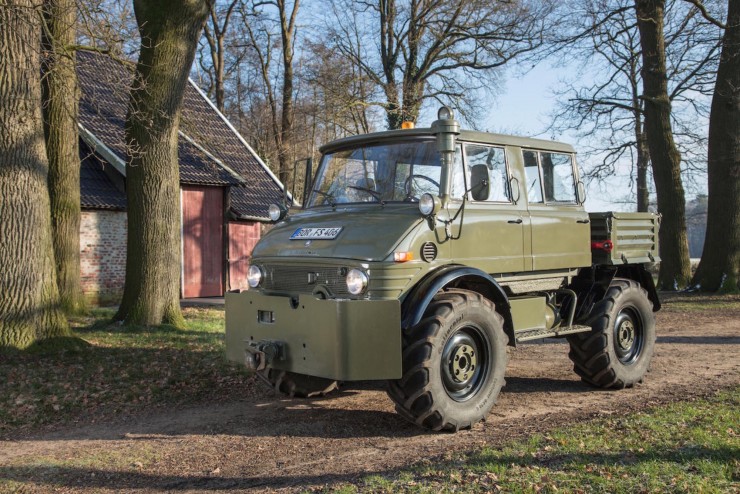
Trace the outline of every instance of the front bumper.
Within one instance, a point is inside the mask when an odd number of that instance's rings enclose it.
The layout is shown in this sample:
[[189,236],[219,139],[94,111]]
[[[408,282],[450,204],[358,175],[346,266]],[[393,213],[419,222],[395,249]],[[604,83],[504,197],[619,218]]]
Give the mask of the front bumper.
[[397,379],[402,376],[401,355],[401,325],[400,302],[396,300],[320,300],[311,295],[300,295],[297,300],[290,297],[264,295],[254,290],[226,294],[226,353],[229,360],[244,364],[248,353],[262,343],[274,343],[281,349],[267,367],[298,373],[343,381]]

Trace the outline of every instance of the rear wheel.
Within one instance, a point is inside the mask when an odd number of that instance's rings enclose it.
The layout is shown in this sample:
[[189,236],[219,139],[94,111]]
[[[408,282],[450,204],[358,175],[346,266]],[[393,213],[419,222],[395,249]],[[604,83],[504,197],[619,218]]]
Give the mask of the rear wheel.
[[595,386],[606,388],[621,388],[630,387],[641,381],[648,370],[653,353],[656,338],[653,308],[645,290],[637,283],[630,280],[617,278],[611,284],[604,299],[596,304],[585,323],[593,328],[591,332],[575,334],[569,337],[570,349],[569,357],[574,363],[574,370],[585,381]]
[[503,385],[507,356],[502,317],[496,313],[492,302],[474,292],[455,290],[440,293],[433,299],[420,322],[404,334],[403,375],[399,380],[389,381],[388,394],[395,401],[397,411],[405,418],[423,427],[434,430],[456,430],[470,427],[485,418],[494,404]]
[[272,369],[267,369],[259,372],[271,385],[276,390],[291,397],[306,398],[323,396],[337,389],[338,389],[337,381],[329,379],[299,374],[282,370]]

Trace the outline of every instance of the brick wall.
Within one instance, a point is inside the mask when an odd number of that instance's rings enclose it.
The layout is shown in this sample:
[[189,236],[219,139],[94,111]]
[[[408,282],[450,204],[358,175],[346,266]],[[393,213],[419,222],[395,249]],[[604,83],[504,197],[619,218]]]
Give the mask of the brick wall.
[[81,221],[80,236],[81,258],[81,278],[83,291],[88,298],[98,303],[118,303],[123,290],[125,273],[127,226],[127,216],[125,211],[83,210]]

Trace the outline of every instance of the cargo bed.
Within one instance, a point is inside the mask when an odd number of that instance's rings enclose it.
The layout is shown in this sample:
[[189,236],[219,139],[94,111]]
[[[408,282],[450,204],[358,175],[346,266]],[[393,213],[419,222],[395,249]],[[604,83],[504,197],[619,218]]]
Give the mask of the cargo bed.
[[617,265],[631,263],[651,263],[660,261],[658,247],[658,233],[661,216],[653,213],[632,213],[599,212],[595,213],[589,213],[591,230],[593,264],[612,264]]

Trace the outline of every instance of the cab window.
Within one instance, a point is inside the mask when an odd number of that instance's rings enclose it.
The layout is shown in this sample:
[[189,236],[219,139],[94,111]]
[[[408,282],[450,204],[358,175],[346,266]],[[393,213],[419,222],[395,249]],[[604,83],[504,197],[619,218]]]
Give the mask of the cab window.
[[466,174],[470,183],[471,171],[476,165],[485,165],[488,170],[488,175],[489,189],[487,197],[478,197],[477,200],[482,201],[505,202],[511,202],[511,197],[507,172],[505,154],[504,149],[500,147],[488,146],[477,144],[465,144]]
[[572,156],[568,154],[540,152],[540,163],[542,168],[542,172],[546,202],[572,203],[576,203],[575,182],[573,172]]
[[525,176],[527,184],[528,203],[543,203],[538,163],[538,153],[533,151],[524,151],[523,154],[525,170]]
[[528,198],[530,203],[553,203],[576,204],[576,190],[572,155],[563,153],[547,152],[525,151],[523,153],[527,183]]

